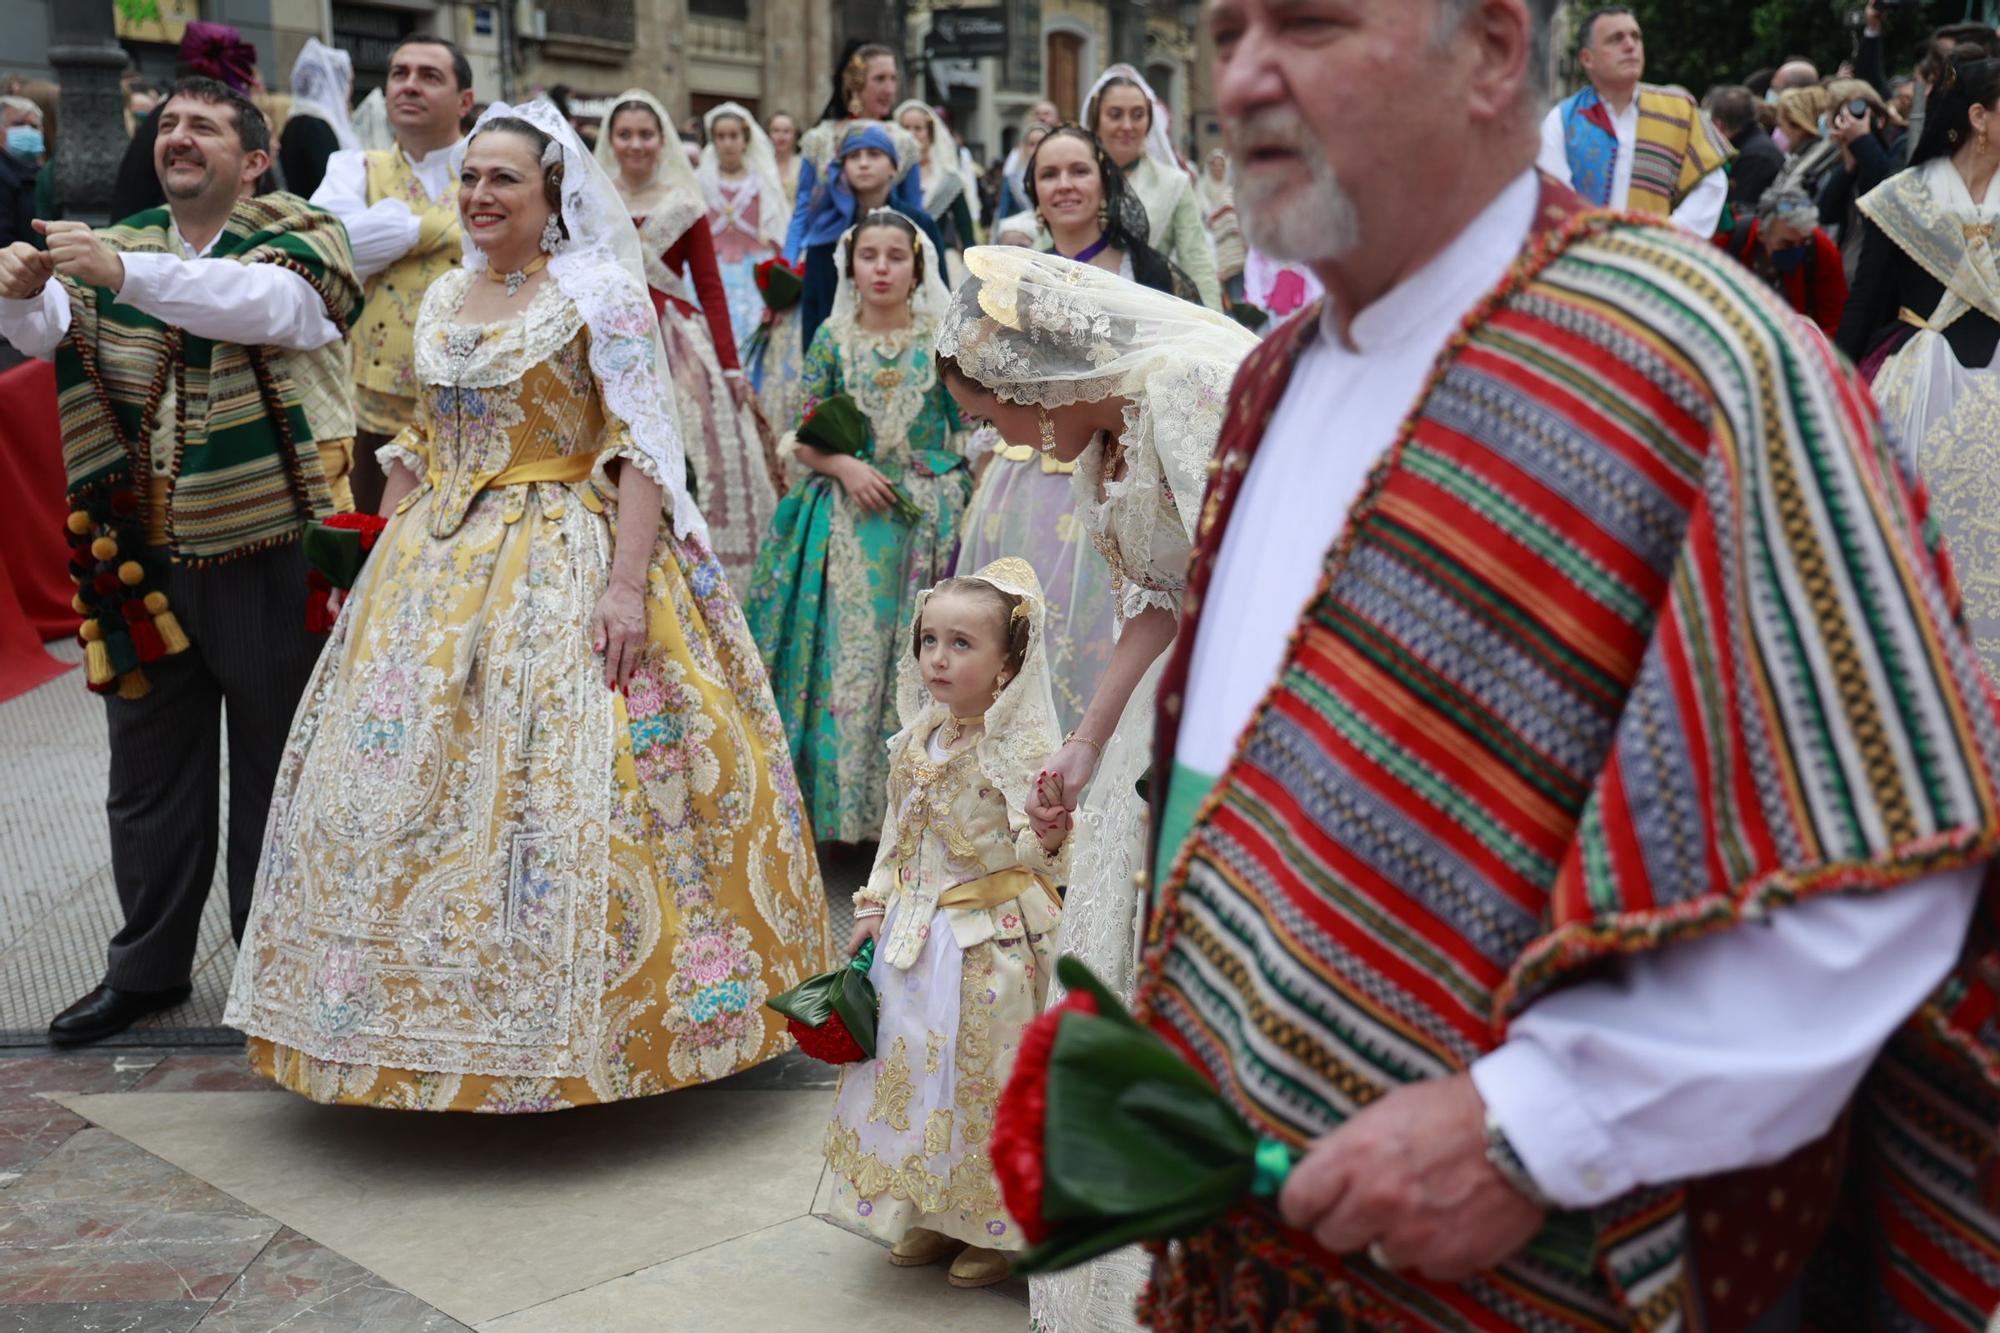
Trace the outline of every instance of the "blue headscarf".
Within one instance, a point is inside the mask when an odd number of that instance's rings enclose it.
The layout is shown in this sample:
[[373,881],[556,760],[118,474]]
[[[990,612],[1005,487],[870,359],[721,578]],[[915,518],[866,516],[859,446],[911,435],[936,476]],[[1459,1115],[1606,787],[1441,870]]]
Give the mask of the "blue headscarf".
[[[793,232],[797,247],[793,258],[803,254],[805,248],[835,242],[851,225],[857,214],[856,203],[843,175],[842,164],[846,156],[860,149],[873,149],[882,153],[899,169],[900,163],[895,142],[886,126],[879,121],[854,122],[840,143],[825,179],[814,186],[807,201],[795,216]],[[897,189],[892,187],[892,201]]]

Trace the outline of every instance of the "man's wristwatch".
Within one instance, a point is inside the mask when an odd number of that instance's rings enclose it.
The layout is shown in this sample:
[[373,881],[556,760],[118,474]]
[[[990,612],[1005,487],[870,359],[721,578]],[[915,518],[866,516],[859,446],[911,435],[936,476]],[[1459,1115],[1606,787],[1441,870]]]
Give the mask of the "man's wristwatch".
[[1489,1110],[1485,1117],[1485,1158],[1510,1186],[1538,1207],[1550,1211],[1558,1211],[1559,1207],[1539,1187],[1507,1136],[1496,1116]]

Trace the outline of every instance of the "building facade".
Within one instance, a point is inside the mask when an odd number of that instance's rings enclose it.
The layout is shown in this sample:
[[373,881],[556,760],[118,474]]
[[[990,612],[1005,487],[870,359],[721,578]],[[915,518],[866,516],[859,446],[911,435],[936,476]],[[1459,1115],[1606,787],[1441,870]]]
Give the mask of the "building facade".
[[[231,24],[258,48],[260,68],[273,91],[284,91],[293,60],[308,37],[318,36],[349,52],[356,66],[358,97],[385,79],[390,52],[402,37],[421,31],[449,37],[466,50],[481,100],[518,99],[562,83],[583,99],[607,97],[634,85],[646,87],[683,118],[730,99],[765,114],[780,108],[808,118],[824,101],[839,23],[830,0],[99,0],[115,8],[120,41],[145,76],[159,82],[172,78],[178,42],[188,20],[203,19]],[[53,78],[48,56],[52,0],[9,0],[0,9],[0,71]]]

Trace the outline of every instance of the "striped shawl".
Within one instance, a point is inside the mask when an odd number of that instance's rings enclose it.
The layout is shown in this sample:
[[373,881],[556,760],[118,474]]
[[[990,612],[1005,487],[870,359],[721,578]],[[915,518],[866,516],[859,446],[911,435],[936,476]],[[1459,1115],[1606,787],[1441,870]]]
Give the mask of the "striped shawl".
[[[306,520],[333,511],[310,428],[283,350],[213,342],[162,323],[115,298],[115,293],[66,280],[71,301],[72,327],[56,358],[65,462],[72,503],[89,510],[92,500],[131,489],[143,499],[153,419],[171,374],[176,403],[176,449],[166,524],[174,559],[192,564],[211,563],[297,539]],[[293,195],[276,194],[238,202],[210,258],[283,265],[307,279],[324,300],[328,315],[344,332],[361,300],[345,229],[337,219]],[[155,208],[99,233],[113,249],[127,253],[169,253],[172,221],[168,210]]]
[[[1956,620],[1952,578],[1858,380],[1745,269],[1672,228],[1594,212],[1551,182],[1527,253],[1448,345],[1415,413],[1355,504],[1276,680],[1161,884],[1141,997],[1144,1014],[1264,1132],[1303,1146],[1395,1086],[1461,1071],[1503,1039],[1510,1017],[1595,963],[1739,925],[1818,893],[1882,890],[1989,853],[2000,838],[2000,731],[1991,694]],[[1385,1327],[1545,1330],[1738,1327],[1799,1277],[1835,1206],[1848,1127],[1769,1171],[1640,1192],[1590,1213],[1559,1214],[1525,1255],[1460,1286],[1444,1286],[1319,1252],[1257,1211],[1162,1251],[1144,1313],[1154,1328]],[[1991,1239],[1959,1246],[1984,1220],[1972,1182],[1992,1137],[1991,977],[1973,968],[1946,988],[1891,1054],[1938,1076],[1898,1091],[1905,1165],[1932,1154],[1920,1184],[1881,1149],[1886,1059],[1858,1116],[1851,1179],[1873,1185],[1872,1258],[1912,1251],[1973,1291],[2000,1286]],[[1269,340],[1239,374],[1193,556],[1185,625],[1162,682],[1157,772],[1169,772],[1199,611],[1239,484],[1319,312],[1313,308]],[[1905,1208],[1902,1243],[1882,1218],[1892,1198]],[[1756,1254],[1754,1282],[1720,1266]]]

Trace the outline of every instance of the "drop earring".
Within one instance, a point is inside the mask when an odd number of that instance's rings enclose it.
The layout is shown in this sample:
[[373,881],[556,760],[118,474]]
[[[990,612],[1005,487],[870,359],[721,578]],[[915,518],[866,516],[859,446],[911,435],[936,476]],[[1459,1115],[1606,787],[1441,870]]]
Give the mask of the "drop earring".
[[554,254],[561,245],[562,235],[560,219],[552,212],[542,230],[540,238],[540,249],[546,253]]

